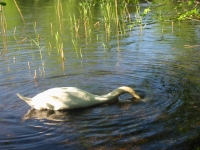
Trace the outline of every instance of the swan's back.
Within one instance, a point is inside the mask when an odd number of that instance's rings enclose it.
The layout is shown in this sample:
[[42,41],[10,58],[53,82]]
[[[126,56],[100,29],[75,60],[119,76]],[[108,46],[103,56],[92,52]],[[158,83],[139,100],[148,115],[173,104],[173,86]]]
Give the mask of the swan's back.
[[[88,92],[77,88],[71,87],[63,87],[59,88],[53,88],[43,92],[39,94],[32,98],[32,101],[34,101],[34,103],[39,105],[43,107],[41,108],[35,108],[38,109],[52,109],[56,110],[65,109],[72,109],[77,108],[90,106],[96,104],[97,104],[97,100],[95,99],[95,95],[92,94]],[[42,108],[45,107],[47,108]]]

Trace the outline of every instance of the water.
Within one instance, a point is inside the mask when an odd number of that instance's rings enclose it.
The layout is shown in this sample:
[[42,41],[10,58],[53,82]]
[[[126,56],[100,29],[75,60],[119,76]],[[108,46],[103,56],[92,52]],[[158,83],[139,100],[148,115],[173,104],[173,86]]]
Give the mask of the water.
[[[14,4],[10,3],[5,7],[10,9],[5,11],[8,26],[7,33],[7,50],[1,45],[2,52],[0,56],[0,100],[0,135],[0,145],[1,149],[53,149],[57,148],[62,149],[117,149],[121,148],[130,149],[188,149],[198,142],[200,125],[199,110],[199,89],[200,85],[199,74],[199,44],[200,28],[199,24],[194,21],[189,22],[175,23],[172,27],[170,21],[161,22],[156,19],[151,23],[147,24],[141,31],[140,25],[133,28],[126,27],[122,35],[115,34],[116,28],[112,25],[112,31],[108,35],[103,28],[97,29],[92,25],[98,21],[104,20],[100,14],[93,15],[93,21],[90,26],[92,32],[90,36],[84,32],[84,28],[79,30],[79,38],[75,39],[75,34],[71,36],[69,18],[66,14],[67,9],[63,9],[63,18],[64,24],[61,37],[63,43],[65,58],[63,62],[56,48],[55,34],[60,31],[59,23],[55,11],[56,2],[50,1],[27,3],[19,1],[19,5],[26,23],[23,23]],[[89,108],[66,111],[56,111],[44,110],[40,111],[32,109],[24,102],[17,97],[16,92],[28,97],[32,97],[39,93],[52,87],[71,86],[77,87],[98,95],[106,94],[118,87],[124,85],[129,86],[135,89],[142,97],[141,101],[137,102],[130,101],[131,95],[125,94],[119,97],[119,102],[108,105],[102,105]],[[77,9],[74,1],[64,1],[61,3],[77,15]],[[36,39],[38,33],[40,37],[41,52],[32,39]],[[169,10],[171,6],[154,7],[155,11],[159,12],[165,8]],[[133,5],[129,5],[130,13],[134,16],[135,10]],[[142,10],[150,4],[146,3],[141,4]],[[71,39],[75,40],[78,44],[76,49]],[[53,36],[51,33],[50,23],[53,23]],[[36,22],[36,32],[33,26]],[[34,81],[35,70],[37,77]],[[147,16],[146,22],[151,16]],[[49,47],[49,40],[52,45]],[[68,2],[72,3],[67,6]]]

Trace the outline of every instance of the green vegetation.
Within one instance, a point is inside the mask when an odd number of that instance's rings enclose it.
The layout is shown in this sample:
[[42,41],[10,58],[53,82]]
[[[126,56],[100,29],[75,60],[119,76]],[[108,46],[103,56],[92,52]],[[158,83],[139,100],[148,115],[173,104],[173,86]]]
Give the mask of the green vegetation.
[[[103,48],[105,52],[109,51],[109,47],[108,42],[115,36],[118,46],[117,51],[120,51],[120,39],[127,35],[128,32],[135,28],[139,29],[141,34],[146,25],[156,20],[179,21],[190,19],[197,21],[199,21],[200,17],[199,9],[197,7],[198,3],[193,0],[185,2],[175,2],[171,0],[167,0],[162,2],[155,0],[147,5],[146,8],[141,8],[139,0],[88,0],[76,1],[70,0],[67,2],[62,2],[59,0],[54,3],[55,11],[51,13],[53,17],[47,17],[47,23],[45,24],[50,24],[50,30],[50,35],[46,34],[46,36],[42,35],[42,43],[44,44],[41,49],[38,44],[37,38],[33,37],[23,37],[35,43],[40,50],[40,56],[42,50],[45,51],[44,46],[48,51],[49,56],[53,51],[57,51],[60,58],[58,60],[63,63],[67,59],[66,50],[66,43],[72,46],[76,56],[79,59],[84,57],[84,52],[86,51],[85,46],[95,42],[99,43]],[[3,42],[4,48],[5,54],[7,50],[7,29],[6,14],[2,8],[7,4],[4,2],[0,2],[1,12],[1,37]],[[26,21],[23,16],[23,12],[21,12],[20,5],[14,0],[15,9],[18,14],[23,21],[25,27]],[[161,6],[169,4],[170,5],[166,7],[173,7],[171,12],[166,12],[162,10],[156,11],[158,6],[159,8]],[[15,10],[10,8],[6,10],[10,16],[16,12],[12,11]],[[173,11],[175,15],[168,15],[168,13],[172,13]],[[15,26],[14,33],[18,32],[17,31]],[[38,2],[39,7],[42,2]],[[64,28],[68,25],[68,29]],[[70,38],[66,38],[65,34],[66,35]],[[157,6],[153,4],[160,4]],[[47,26],[43,28],[49,28]],[[33,27],[33,33],[35,30]],[[11,7],[7,5],[6,7]]]
[[[200,21],[200,13],[197,2],[191,0],[188,2],[175,2],[171,0],[166,0],[162,1],[158,0],[154,0],[153,3],[145,3],[145,5],[140,5],[139,0],[74,0],[62,1],[58,0],[54,1],[34,1],[34,5],[30,7],[27,3],[22,7],[14,1],[16,3],[8,3],[6,7],[1,7],[6,5],[1,1],[0,6],[2,11],[0,12],[1,24],[0,40],[3,45],[0,54],[5,54],[11,52],[9,56],[16,55],[16,63],[21,58],[28,63],[29,70],[34,70],[34,79],[37,80],[37,73],[35,68],[40,67],[40,75],[45,77],[45,73],[49,73],[48,68],[49,66],[61,66],[63,71],[65,69],[64,64],[68,65],[66,62],[74,63],[73,66],[79,63],[81,64],[82,59],[87,60],[87,58],[90,62],[83,61],[83,67],[87,63],[93,67],[93,59],[103,60],[104,55],[109,55],[110,50],[115,53],[110,53],[114,58],[116,53],[123,51],[122,47],[124,43],[128,45],[136,39],[143,35],[146,26],[150,23],[157,24],[150,27],[152,28],[156,28],[152,34],[160,35],[155,32],[160,32],[161,37],[158,37],[158,41],[165,39],[165,33],[172,33],[174,36],[174,43],[179,43],[183,47],[185,43],[184,39],[190,40],[186,33],[181,32],[185,29],[175,25],[183,23],[183,21]],[[91,53],[100,51],[103,55],[89,54]],[[176,29],[179,28],[180,32],[173,31],[173,23]],[[191,85],[183,84],[180,88],[193,86]],[[176,47],[178,47],[170,43],[173,52]],[[195,59],[191,56],[190,56],[193,60],[187,61],[187,65]],[[187,131],[187,128],[177,128],[183,131]],[[10,44],[13,44],[11,49],[7,48]],[[40,8],[47,8],[45,9],[36,9],[37,5]],[[177,68],[181,67],[181,65],[177,63]],[[200,110],[195,109],[191,106],[197,113]],[[184,74],[191,71],[190,70],[186,70]],[[184,110],[180,110],[179,116]],[[27,9],[31,7],[31,12]],[[166,29],[166,24],[170,26]],[[177,76],[183,77],[179,73]],[[6,19],[10,17],[13,20]],[[146,35],[152,33],[146,32]],[[141,45],[138,41],[138,47]],[[73,61],[68,61],[69,59],[73,59]],[[189,56],[187,53],[184,57]],[[32,54],[32,58],[28,56]],[[183,66],[180,70],[184,70]],[[15,53],[12,53],[13,48]],[[151,48],[148,52],[151,53]],[[195,83],[197,78],[194,78]],[[183,26],[187,28],[189,26]],[[130,40],[128,42],[124,40]],[[36,67],[33,69],[30,67]],[[131,38],[126,37],[131,36]],[[104,63],[103,61],[99,63]],[[56,65],[54,63],[60,64]]]
[[38,47],[41,61],[42,65],[42,69],[41,73],[45,75],[44,63],[43,59],[42,50],[46,47],[41,47],[40,40],[41,40],[40,36],[37,32],[36,27],[36,22],[33,24],[35,35],[36,36],[33,40],[31,37],[31,41],[33,41],[37,47]]
[[200,21],[200,11],[197,7],[199,3],[200,2],[196,2],[193,0],[192,0],[185,2],[181,2],[179,5],[174,8],[174,11],[175,9],[178,15],[178,20],[181,21],[188,19],[193,20]]
[[0,2],[1,7],[2,6],[6,6],[6,3],[4,2]]
[[7,51],[7,25],[6,18],[4,14],[3,7],[1,6],[6,6],[6,3],[0,1],[0,17],[1,23],[0,21],[1,27],[1,36],[0,40],[3,41],[3,52],[0,52],[0,54],[6,53]]
[[[197,7],[198,3],[192,0],[185,2],[175,2],[171,0],[166,0],[161,2],[157,0],[150,2],[147,1],[146,7],[141,7],[139,0],[84,0],[78,1],[70,0],[66,2],[62,2],[59,0],[54,3],[55,11],[51,12],[52,16],[46,16],[46,25],[40,25],[35,19],[34,21],[36,25],[45,29],[49,28],[49,33],[42,35],[38,34],[35,38],[35,35],[27,35],[25,32],[23,39],[30,41],[36,45],[36,49],[40,51],[40,58],[43,59],[42,52],[48,51],[48,55],[56,51],[57,51],[58,56],[57,60],[63,64],[68,58],[66,46],[73,48],[74,53],[78,60],[84,58],[84,53],[89,50],[86,47],[95,42],[106,52],[110,50],[109,42],[114,38],[116,39],[117,51],[120,52],[120,40],[123,38],[135,28],[142,33],[147,24],[154,22],[155,20],[166,21],[177,21],[181,21],[191,19],[199,21],[199,10]],[[13,23],[15,28],[14,31],[15,36],[17,32],[21,32],[16,27],[22,20],[25,27],[26,25],[26,21],[23,16],[25,13],[20,9],[20,5],[14,0],[14,3],[8,3],[6,7],[5,13],[3,7],[7,3],[1,2],[0,4],[1,10],[1,38],[4,44],[4,53],[6,53],[9,40],[7,38],[7,27],[6,16],[15,14],[19,15],[19,19]],[[162,8],[163,5],[167,7],[171,7],[172,12],[165,12]],[[39,6],[47,4],[43,1],[34,2]],[[32,30],[36,35],[36,30],[33,26]],[[175,13],[172,15],[167,15],[170,13]],[[38,35],[43,38],[38,39]],[[14,36],[16,41],[18,37]],[[12,17],[16,19],[16,15]],[[42,66],[44,67],[43,61]]]

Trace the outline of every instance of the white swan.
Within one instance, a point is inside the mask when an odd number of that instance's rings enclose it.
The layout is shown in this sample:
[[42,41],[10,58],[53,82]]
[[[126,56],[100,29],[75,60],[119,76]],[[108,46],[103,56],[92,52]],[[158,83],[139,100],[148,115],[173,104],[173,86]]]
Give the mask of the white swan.
[[60,110],[71,109],[87,107],[91,106],[108,102],[116,99],[120,95],[124,93],[130,93],[134,98],[139,99],[140,99],[140,97],[132,88],[124,86],[123,86],[105,95],[100,96],[96,95],[94,95],[86,91],[73,87],[67,87],[53,88],[43,92],[39,94],[32,98],[30,98],[24,97],[19,94],[17,94],[18,97],[26,102],[32,107],[38,110],[46,109],[55,110]]

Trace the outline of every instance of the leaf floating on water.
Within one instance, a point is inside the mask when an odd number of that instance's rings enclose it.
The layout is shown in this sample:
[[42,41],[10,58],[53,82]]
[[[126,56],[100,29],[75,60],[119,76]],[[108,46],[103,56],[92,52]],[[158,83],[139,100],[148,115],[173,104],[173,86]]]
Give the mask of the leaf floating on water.
[[0,2],[0,5],[5,6],[6,6],[6,3],[4,2]]

